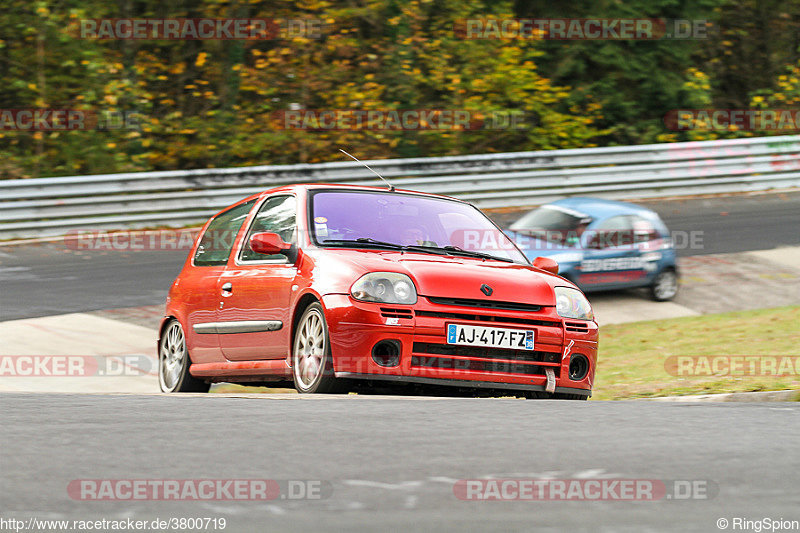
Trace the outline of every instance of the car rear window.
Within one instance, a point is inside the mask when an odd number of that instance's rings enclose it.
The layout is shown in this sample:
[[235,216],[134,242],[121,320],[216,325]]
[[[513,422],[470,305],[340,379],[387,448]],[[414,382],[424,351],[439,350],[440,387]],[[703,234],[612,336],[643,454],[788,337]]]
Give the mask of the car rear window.
[[226,264],[239,231],[256,200],[252,200],[233,207],[216,216],[208,225],[200,240],[192,263],[196,266],[218,266]]

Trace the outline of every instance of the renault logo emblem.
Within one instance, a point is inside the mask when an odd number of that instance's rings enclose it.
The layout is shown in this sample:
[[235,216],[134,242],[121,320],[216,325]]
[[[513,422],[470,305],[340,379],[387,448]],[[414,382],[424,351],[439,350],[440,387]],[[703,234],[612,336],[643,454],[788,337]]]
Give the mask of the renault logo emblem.
[[479,289],[487,296],[491,296],[493,292],[493,290],[490,286],[486,284],[482,284]]

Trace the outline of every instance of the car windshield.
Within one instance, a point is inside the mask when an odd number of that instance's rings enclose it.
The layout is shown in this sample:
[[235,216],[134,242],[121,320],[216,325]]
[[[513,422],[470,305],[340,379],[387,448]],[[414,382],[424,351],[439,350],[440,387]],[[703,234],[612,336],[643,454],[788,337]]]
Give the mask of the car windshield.
[[504,260],[527,264],[527,260],[506,235],[501,231],[477,208],[461,202],[394,192],[350,191],[326,191],[312,192],[309,225],[315,243],[324,246],[385,246],[410,247],[416,250],[428,249],[433,253],[449,253],[464,255],[468,252],[476,256],[483,254]]
[[586,228],[592,221],[591,217],[577,211],[554,205],[545,205],[524,215],[510,226],[511,230],[557,244],[571,246],[578,243],[581,235]]

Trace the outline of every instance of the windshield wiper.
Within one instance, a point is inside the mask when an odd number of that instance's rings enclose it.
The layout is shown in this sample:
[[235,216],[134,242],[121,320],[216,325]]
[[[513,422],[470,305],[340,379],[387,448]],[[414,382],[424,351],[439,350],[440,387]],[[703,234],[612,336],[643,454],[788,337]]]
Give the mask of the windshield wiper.
[[400,244],[377,240],[370,238],[359,238],[355,239],[330,239],[319,241],[323,244],[366,244],[391,248],[394,249],[402,249],[405,247]]
[[365,244],[379,247],[383,247],[405,251],[416,251],[452,255],[459,255],[513,263],[513,259],[499,257],[475,251],[466,250],[459,247],[450,245],[442,247],[427,245],[405,245],[378,240],[370,238],[358,238],[356,239],[332,239],[321,241],[322,244]]
[[456,246],[449,245],[442,247],[434,246],[420,245],[415,248],[423,248],[433,250],[441,250],[453,255],[459,255],[480,258],[490,260],[495,260],[505,262],[514,262],[512,259],[499,257],[475,251],[466,250]]
[[323,244],[332,244],[336,245],[341,244],[363,244],[404,251],[415,251],[427,253],[442,254],[446,254],[449,252],[437,247],[433,247],[409,245],[405,245],[368,238],[358,238],[356,239],[329,239],[320,242]]
[[457,246],[446,246],[442,248],[451,252],[456,252],[465,255],[482,258],[490,260],[494,260],[513,263],[513,259],[508,258],[498,257],[493,255],[475,251],[467,250],[461,248]]

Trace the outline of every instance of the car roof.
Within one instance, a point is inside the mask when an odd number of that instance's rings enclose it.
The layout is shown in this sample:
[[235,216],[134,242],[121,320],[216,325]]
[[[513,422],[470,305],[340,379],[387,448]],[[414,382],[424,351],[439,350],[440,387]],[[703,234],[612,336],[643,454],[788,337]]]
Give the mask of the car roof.
[[281,186],[266,190],[252,195],[242,201],[254,199],[267,195],[283,192],[295,192],[299,190],[332,189],[359,191],[381,192],[389,194],[393,192],[397,193],[410,194],[434,198],[438,198],[467,203],[462,200],[448,196],[403,189],[396,189],[390,192],[386,186],[371,186],[330,183],[301,183],[296,184]]
[[632,203],[608,200],[599,198],[581,197],[569,197],[546,205],[554,205],[578,211],[595,219],[600,219],[620,215],[637,215],[652,216],[654,212],[646,208]]

